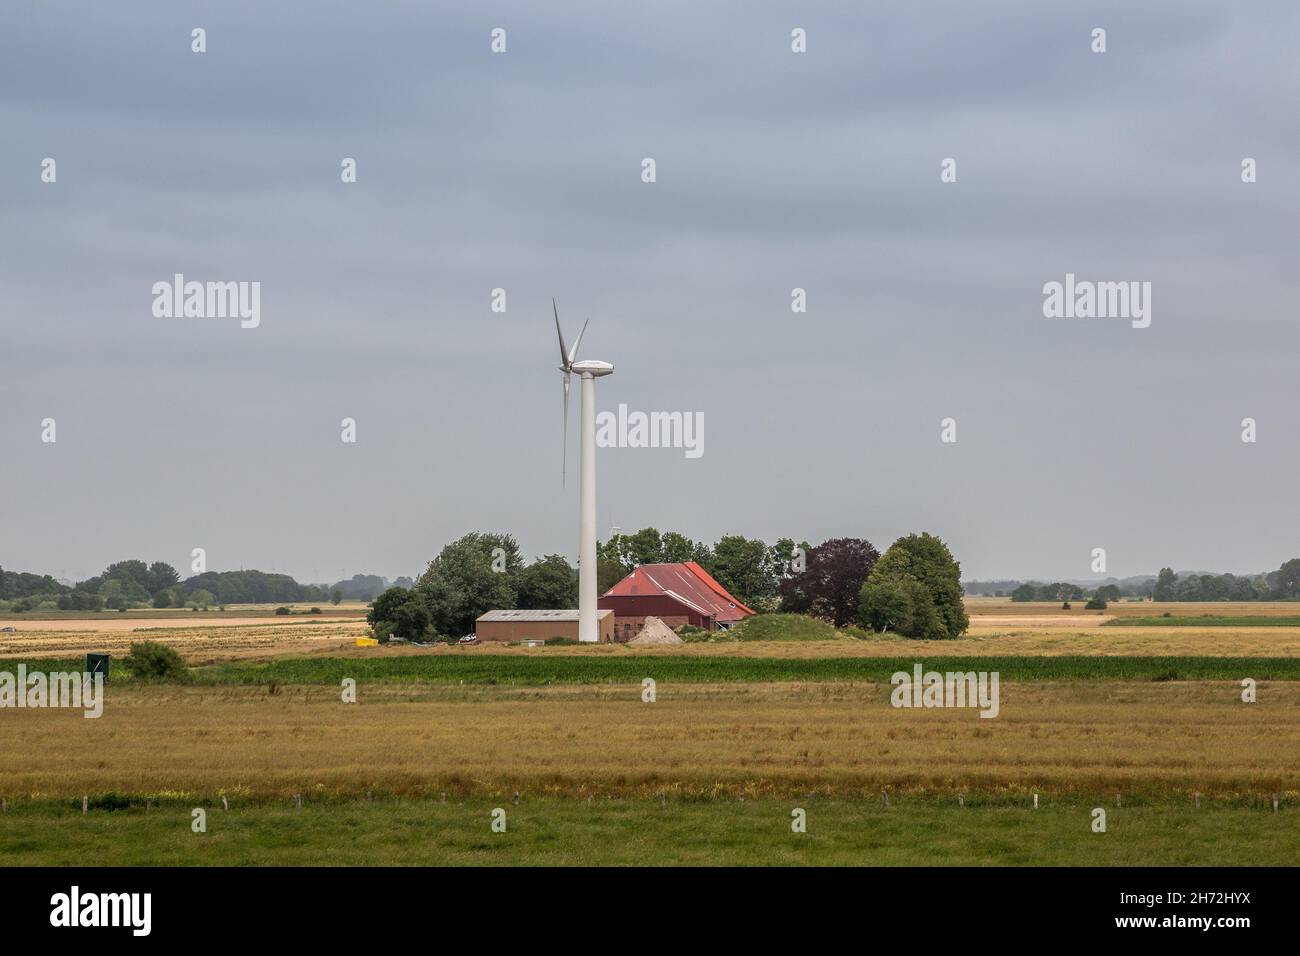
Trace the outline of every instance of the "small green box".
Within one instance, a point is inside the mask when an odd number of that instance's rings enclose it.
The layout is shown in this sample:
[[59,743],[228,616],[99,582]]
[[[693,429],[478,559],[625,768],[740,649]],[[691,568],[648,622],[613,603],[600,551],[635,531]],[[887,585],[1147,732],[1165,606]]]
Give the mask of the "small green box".
[[88,653],[86,659],[86,669],[89,674],[93,675],[97,673],[103,673],[105,682],[108,678],[110,665],[110,654]]

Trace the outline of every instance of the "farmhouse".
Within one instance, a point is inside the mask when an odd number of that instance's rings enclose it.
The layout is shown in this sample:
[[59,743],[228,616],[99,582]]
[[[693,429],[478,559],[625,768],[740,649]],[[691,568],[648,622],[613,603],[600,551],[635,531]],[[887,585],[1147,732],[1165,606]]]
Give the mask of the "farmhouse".
[[599,609],[613,611],[615,641],[628,641],[639,633],[647,616],[656,616],[673,629],[688,624],[708,629],[726,628],[755,613],[732,595],[695,561],[681,563],[641,565],[605,593],[598,601]]
[[[542,610],[490,610],[476,619],[475,634],[482,641],[513,642],[531,640],[544,640],[556,637],[578,640],[578,627],[579,613],[577,609],[557,610],[546,609]],[[614,611],[597,610],[597,622],[600,642],[607,643],[614,641]]]

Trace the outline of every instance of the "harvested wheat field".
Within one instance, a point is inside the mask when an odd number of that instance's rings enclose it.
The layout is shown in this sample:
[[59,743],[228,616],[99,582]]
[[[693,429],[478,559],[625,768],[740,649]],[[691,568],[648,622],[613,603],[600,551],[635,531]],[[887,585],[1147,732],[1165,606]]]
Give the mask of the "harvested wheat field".
[[294,686],[110,687],[102,719],[86,720],[76,711],[10,710],[0,722],[0,775],[6,797],[37,801],[101,793],[206,798],[222,793],[257,800],[306,793],[326,798],[363,795],[498,794],[520,789],[539,795],[764,794],[878,795],[882,789],[911,794],[1129,794],[1133,799],[1200,792],[1225,798],[1300,797],[1300,686],[1293,682],[1262,683],[1257,704],[1242,704],[1235,683],[1003,683],[999,718],[982,720],[976,710],[894,709],[885,684],[659,684],[657,702],[642,703],[639,685],[507,688],[485,686],[377,685],[361,682],[357,704],[343,704],[337,688]]
[[[81,630],[79,622],[54,621],[28,622],[18,633],[0,634],[0,658],[29,657],[74,657],[94,652],[125,654],[133,642],[156,641],[176,647],[192,664],[264,656],[292,656],[298,654],[331,652],[354,645],[355,637],[369,632],[364,621],[285,623],[283,618],[206,621],[202,626],[179,627],[126,620],[104,622],[120,626]],[[78,629],[69,629],[74,622]]]
[[[368,657],[413,654],[515,654],[538,655],[667,654],[793,658],[836,657],[1074,655],[1300,657],[1300,626],[1200,626],[1199,618],[1290,618],[1298,605],[1284,602],[1236,603],[1120,603],[1103,612],[1076,613],[1043,603],[1013,603],[1002,599],[968,598],[971,629],[963,638],[944,641],[914,641],[883,634],[862,639],[846,634],[835,640],[734,642],[729,640],[630,648],[622,645],[525,647],[488,643],[473,647],[391,645],[380,648],[356,648],[354,639],[369,632],[360,612],[334,610],[328,617],[180,615],[165,617],[142,609],[127,615],[97,616],[78,619],[4,620],[18,632],[0,635],[0,657],[72,657],[91,652],[125,653],[133,641],[156,640],[176,647],[191,664],[312,655]],[[1148,618],[1158,613],[1174,615],[1182,627],[1129,626],[1124,620]],[[232,613],[246,615],[258,609],[250,605]]]

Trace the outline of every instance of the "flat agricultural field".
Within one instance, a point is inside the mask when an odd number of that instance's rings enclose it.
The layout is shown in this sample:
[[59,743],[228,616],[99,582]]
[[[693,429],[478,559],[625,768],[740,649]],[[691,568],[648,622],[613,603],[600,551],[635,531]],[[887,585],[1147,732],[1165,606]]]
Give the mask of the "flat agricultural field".
[[[211,620],[189,626],[127,618],[90,622],[26,621],[17,633],[0,633],[0,659],[25,657],[72,657],[94,652],[106,652],[117,656],[125,655],[134,641],[156,641],[176,647],[191,664],[263,656],[271,657],[334,651],[355,645],[355,638],[369,632],[364,620],[352,621],[270,618]],[[88,622],[99,627],[81,627]]]
[[523,791],[534,795],[651,797],[661,792],[693,797],[819,794],[852,797],[891,792],[924,795],[1053,793],[1189,799],[1195,791],[1230,798],[1282,794],[1288,802],[1300,796],[1300,681],[1260,682],[1258,704],[1243,704],[1236,682],[1002,681],[998,718],[983,719],[976,710],[892,708],[888,683],[660,683],[653,703],[642,702],[640,682],[508,688],[489,684],[392,684],[359,679],[356,704],[342,702],[339,685],[110,686],[101,719],[87,720],[75,710],[9,709],[0,718],[0,780],[7,799],[40,801],[106,793],[210,800],[221,794],[256,800],[289,798],[294,792],[332,798],[379,794],[424,798],[444,791],[473,797]]
[[[651,863],[828,864],[1297,864],[1300,852],[1300,627],[1257,623],[1294,616],[1296,605],[1133,605],[1134,613],[1091,615],[978,599],[970,601],[971,632],[958,641],[924,642],[881,636],[805,641],[721,641],[665,647],[355,647],[364,621],[251,614],[240,619],[135,617],[15,623],[18,633],[0,635],[0,671],[13,672],[19,659],[47,669],[74,669],[87,650],[123,654],[132,641],[152,638],[176,647],[194,669],[188,683],[147,683],[115,669],[100,719],[86,720],[78,710],[0,710],[0,864],[83,862],[92,848],[104,863],[492,864]],[[889,675],[914,664],[1001,673],[999,714],[984,720],[977,709],[907,709],[891,707]],[[1108,836],[1092,833],[1090,811],[1100,805],[1110,814]],[[210,830],[196,835],[188,827],[192,808],[206,808]],[[488,815],[499,806],[510,816],[507,833],[492,833]],[[808,810],[808,833],[790,833],[790,813]],[[1257,703],[1243,703],[1241,680],[1258,679]],[[1137,622],[1167,613],[1186,619],[1171,627]],[[342,702],[344,680],[356,681],[357,703]],[[646,676],[657,681],[654,702],[641,699]],[[1237,616],[1257,619],[1252,627],[1222,621]]]
[[[381,648],[355,648],[355,638],[369,633],[361,606],[337,610],[331,616],[275,616],[271,606],[244,606],[227,611],[227,615],[174,613],[168,618],[144,611],[60,620],[5,619],[0,624],[17,627],[17,633],[0,634],[0,657],[68,657],[93,652],[125,653],[132,641],[155,640],[175,646],[191,663],[312,655],[378,657],[414,654],[511,654],[559,656],[603,654],[686,655],[795,658],[840,657],[1070,655],[1300,657],[1300,626],[1197,626],[1199,617],[1295,618],[1300,605],[1285,602],[1239,603],[1120,603],[1103,612],[1062,611],[1055,603],[1013,603],[1004,599],[972,598],[966,602],[972,625],[964,638],[947,641],[914,641],[888,636],[862,640],[847,636],[831,641],[716,642],[636,649],[620,646],[527,648],[486,643],[475,647],[417,647],[399,644]],[[1124,620],[1171,613],[1181,627],[1125,626]]]

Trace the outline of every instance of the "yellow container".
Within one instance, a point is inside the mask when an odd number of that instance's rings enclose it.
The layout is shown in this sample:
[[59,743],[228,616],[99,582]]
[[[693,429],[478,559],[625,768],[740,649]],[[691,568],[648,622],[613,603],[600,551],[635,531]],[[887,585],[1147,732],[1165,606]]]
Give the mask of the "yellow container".
[[365,647],[378,646],[379,643],[377,639],[361,637],[357,637],[355,642],[355,646],[360,647]]

